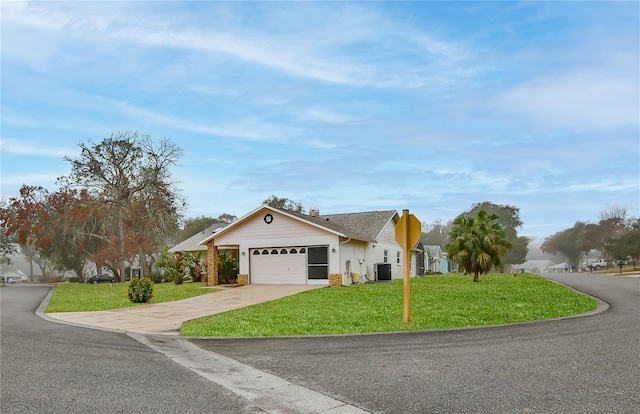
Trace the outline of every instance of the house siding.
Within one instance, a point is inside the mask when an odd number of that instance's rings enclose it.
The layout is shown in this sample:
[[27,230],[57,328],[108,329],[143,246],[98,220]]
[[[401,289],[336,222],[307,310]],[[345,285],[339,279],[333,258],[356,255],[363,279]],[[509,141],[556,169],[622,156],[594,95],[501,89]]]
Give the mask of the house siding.
[[340,272],[343,276],[347,270],[347,261],[350,261],[350,271],[353,273],[357,273],[363,275],[367,274],[367,243],[360,241],[350,241],[340,245],[340,256],[339,260]]
[[[328,233],[320,229],[293,219],[277,212],[266,211],[260,211],[236,229],[231,229],[219,237],[215,239],[216,246],[229,245],[238,245],[244,240],[273,239],[284,239],[307,237],[311,236],[326,237]],[[265,214],[271,214],[274,220],[268,225],[264,220]]]
[[394,220],[390,220],[385,226],[380,233],[377,239],[378,243],[383,243],[391,245],[397,244],[395,237],[395,224]]

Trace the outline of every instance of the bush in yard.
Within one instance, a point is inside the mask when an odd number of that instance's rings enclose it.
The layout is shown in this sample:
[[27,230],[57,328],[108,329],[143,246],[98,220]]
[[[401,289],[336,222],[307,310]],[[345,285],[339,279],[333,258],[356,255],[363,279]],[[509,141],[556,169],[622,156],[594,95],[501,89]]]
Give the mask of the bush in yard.
[[169,252],[169,247],[165,246],[159,255],[156,261],[156,265],[168,282],[172,282],[178,285],[182,283],[184,278],[183,269],[183,260],[181,255]]
[[229,255],[227,251],[222,252],[224,253],[219,254],[219,282],[223,284],[232,283],[237,283],[238,269],[237,263],[237,259]]
[[153,283],[151,279],[145,278],[135,278],[130,281],[127,291],[127,294],[131,302],[136,303],[146,303],[150,301],[153,295]]

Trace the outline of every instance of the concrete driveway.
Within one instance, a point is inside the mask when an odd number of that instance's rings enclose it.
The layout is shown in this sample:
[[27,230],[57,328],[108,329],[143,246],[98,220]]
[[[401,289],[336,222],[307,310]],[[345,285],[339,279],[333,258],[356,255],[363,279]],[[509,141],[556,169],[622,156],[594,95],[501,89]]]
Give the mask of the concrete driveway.
[[238,287],[223,287],[221,291],[178,301],[146,305],[134,307],[103,311],[46,313],[50,318],[76,325],[95,327],[126,332],[133,332],[147,334],[178,335],[181,325],[185,321],[228,311],[278,299],[306,291],[323,287],[324,286],[294,285],[261,285],[252,284]]

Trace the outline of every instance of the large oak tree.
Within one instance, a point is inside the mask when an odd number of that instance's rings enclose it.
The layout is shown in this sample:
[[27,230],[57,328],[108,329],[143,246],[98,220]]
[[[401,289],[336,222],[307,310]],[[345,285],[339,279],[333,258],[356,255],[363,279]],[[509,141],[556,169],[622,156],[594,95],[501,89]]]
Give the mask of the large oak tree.
[[547,237],[541,245],[541,249],[545,252],[553,254],[561,254],[568,260],[571,265],[579,266],[581,257],[583,253],[587,253],[590,249],[585,249],[583,246],[583,242],[586,231],[586,226],[584,222],[576,222],[572,228],[560,231],[551,236]]
[[184,205],[169,168],[176,165],[182,154],[182,150],[167,139],[162,139],[157,146],[148,135],[141,135],[134,131],[125,131],[113,134],[98,143],[91,141],[79,144],[81,152],[78,158],[65,158],[71,165],[71,173],[58,181],[66,188],[81,188],[86,190],[97,199],[105,213],[105,221],[110,221],[115,232],[103,235],[109,238],[108,250],[103,252],[103,259],[117,262],[117,268],[112,267],[118,280],[124,280],[125,262],[138,255],[143,275],[148,276],[150,272],[147,261],[151,254],[157,252],[169,236],[177,231],[181,212]]

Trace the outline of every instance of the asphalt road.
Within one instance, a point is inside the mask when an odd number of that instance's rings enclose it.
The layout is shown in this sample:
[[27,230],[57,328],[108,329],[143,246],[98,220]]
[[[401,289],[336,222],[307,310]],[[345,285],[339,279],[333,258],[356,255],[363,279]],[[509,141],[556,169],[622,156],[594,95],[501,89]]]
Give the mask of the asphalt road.
[[[608,311],[593,316],[499,327],[395,334],[295,338],[189,339],[149,336],[143,342],[163,353],[159,353],[126,335],[46,322],[33,313],[50,288],[13,285],[0,291],[1,312],[0,323],[0,413],[238,413],[263,412],[261,408],[274,407],[270,412],[311,412],[321,404],[343,414],[357,409],[377,413],[637,413],[640,402],[640,279],[578,274],[560,274],[553,277],[612,304]],[[199,364],[200,376],[175,362],[189,366],[195,359]],[[278,403],[286,398],[299,400],[288,405]],[[285,407],[309,407],[291,411]]]
[[0,289],[0,410],[3,414],[18,413],[197,413],[252,413],[263,412],[259,408],[222,387],[196,374],[126,335],[46,322],[33,313],[51,288],[44,286],[27,286],[13,285]]
[[240,339],[189,339],[192,343],[294,383],[330,396],[367,411],[379,413],[638,413],[640,405],[640,279],[584,274],[558,274],[546,276],[598,297],[612,305],[608,311],[592,316],[498,327],[396,334],[327,337]]

